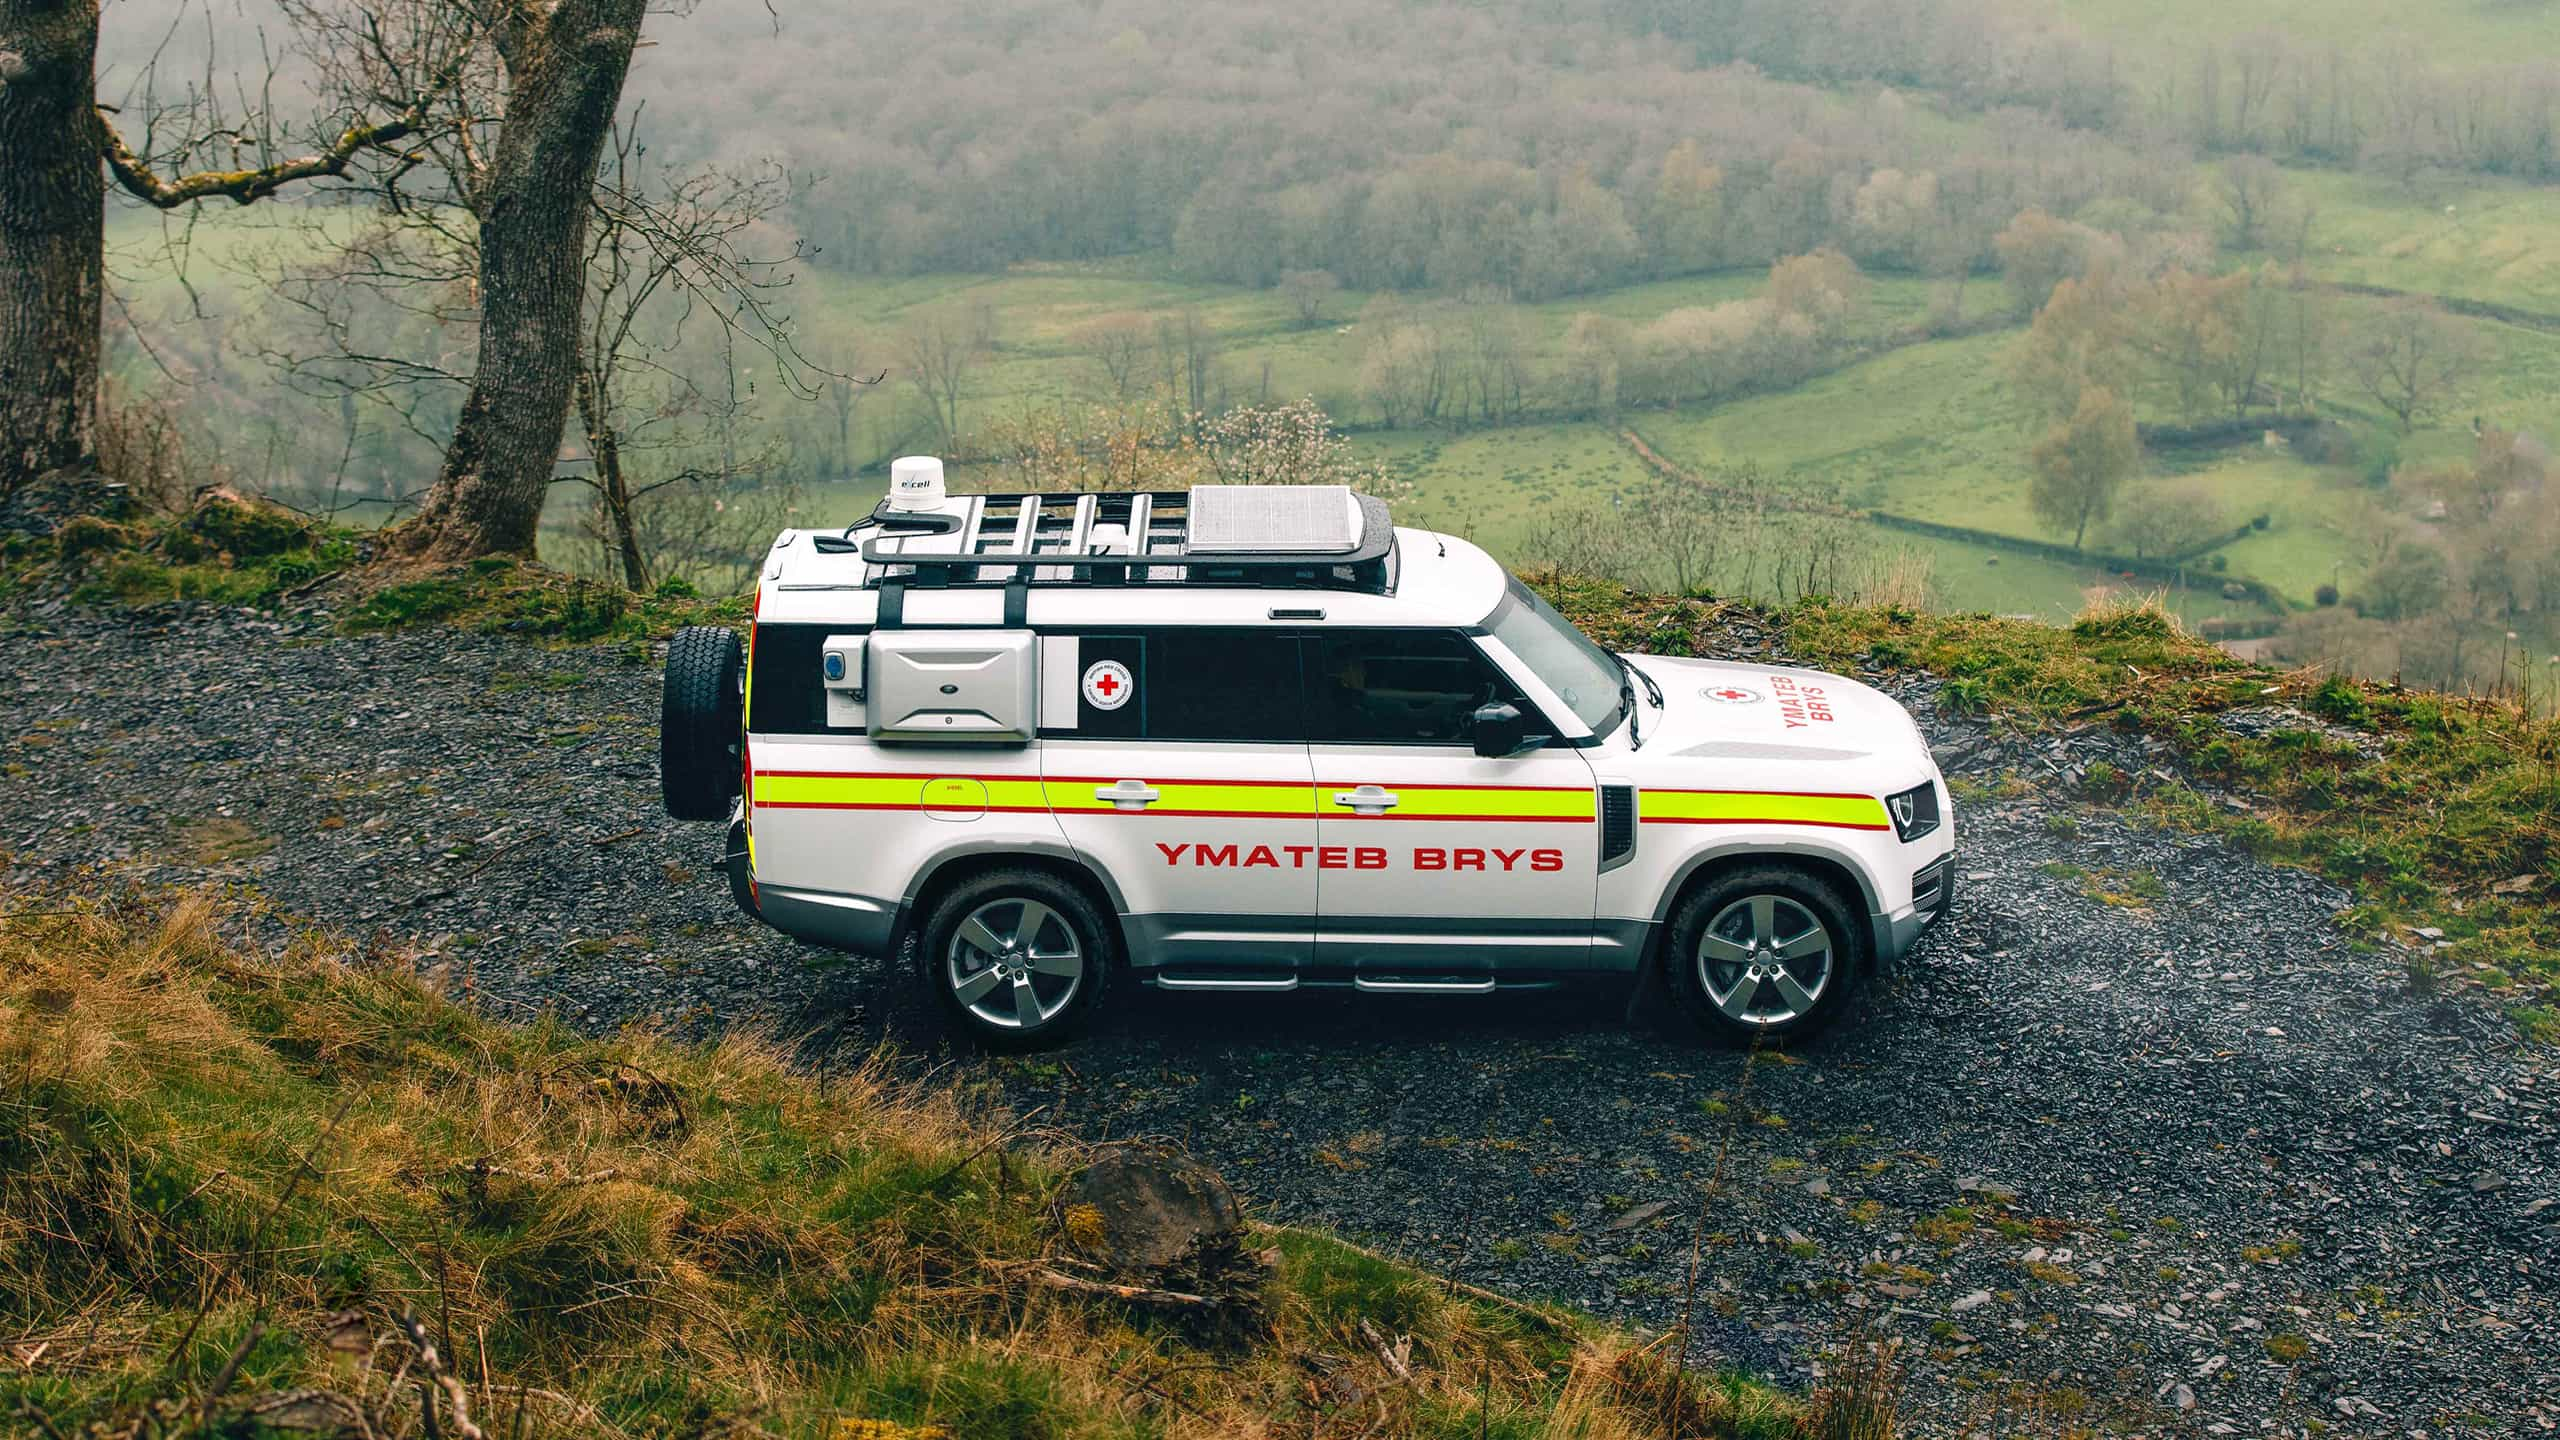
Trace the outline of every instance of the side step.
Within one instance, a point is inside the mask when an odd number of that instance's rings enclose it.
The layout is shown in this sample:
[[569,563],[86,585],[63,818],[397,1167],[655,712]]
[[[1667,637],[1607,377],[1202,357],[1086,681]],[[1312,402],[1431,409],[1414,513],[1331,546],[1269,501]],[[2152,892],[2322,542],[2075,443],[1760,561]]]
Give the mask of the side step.
[[1158,973],[1151,977],[1151,983],[1155,988],[1174,991],[1229,992],[1254,992],[1275,993],[1293,991],[1299,987],[1299,978],[1293,975],[1266,977],[1240,976],[1192,976]]
[[1396,994],[1491,994],[1497,989],[1497,982],[1492,976],[1463,978],[1419,978],[1355,976],[1352,981],[1353,988],[1365,993]]

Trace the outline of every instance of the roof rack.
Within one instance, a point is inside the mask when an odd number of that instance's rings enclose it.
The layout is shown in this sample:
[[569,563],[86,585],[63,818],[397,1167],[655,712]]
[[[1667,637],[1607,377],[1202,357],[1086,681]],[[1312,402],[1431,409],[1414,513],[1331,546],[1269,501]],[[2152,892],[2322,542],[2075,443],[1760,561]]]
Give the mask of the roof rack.
[[1022,493],[954,496],[933,512],[898,512],[882,507],[838,536],[819,537],[819,548],[839,553],[857,548],[868,570],[866,585],[897,581],[916,587],[1193,584],[1391,593],[1395,576],[1394,532],[1385,503],[1338,486],[1203,486],[1184,491],[1117,493]]

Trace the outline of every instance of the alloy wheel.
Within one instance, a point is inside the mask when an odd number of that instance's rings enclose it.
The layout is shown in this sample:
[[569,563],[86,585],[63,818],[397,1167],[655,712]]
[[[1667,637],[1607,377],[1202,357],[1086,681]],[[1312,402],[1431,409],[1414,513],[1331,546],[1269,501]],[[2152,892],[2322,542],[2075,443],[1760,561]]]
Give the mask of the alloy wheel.
[[1810,1014],[1833,979],[1838,946],[1826,926],[1807,906],[1784,895],[1763,893],[1741,897],[1719,910],[1703,932],[1695,959],[1701,984],[1709,1000],[1729,1019],[1752,1027],[1785,1024]]
[[954,997],[975,1017],[995,1027],[1027,1031],[1053,1019],[1073,1001],[1085,975],[1085,954],[1072,927],[1062,915],[1036,898],[1003,898],[980,905],[955,929],[946,955],[946,980]]

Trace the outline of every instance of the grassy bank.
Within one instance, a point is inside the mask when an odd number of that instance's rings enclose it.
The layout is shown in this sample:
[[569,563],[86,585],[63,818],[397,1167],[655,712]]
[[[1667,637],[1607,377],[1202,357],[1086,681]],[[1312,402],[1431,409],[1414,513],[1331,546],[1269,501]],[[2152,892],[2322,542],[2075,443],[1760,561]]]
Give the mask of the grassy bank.
[[78,517],[49,537],[13,537],[0,552],[0,600],[58,598],[80,605],[140,608],[179,603],[270,609],[325,592],[341,630],[357,634],[439,623],[551,642],[636,642],[663,637],[684,624],[744,622],[749,610],[745,598],[707,599],[679,580],[643,594],[500,556],[438,569],[392,572],[372,565],[373,532],[313,522],[272,507],[209,500],[183,516],[156,516],[124,522]]
[[0,1425],[17,1434],[252,1435],[301,1426],[352,1433],[503,1436],[776,1435],[876,1440],[1340,1434],[1469,1437],[1783,1436],[1804,1433],[1800,1409],[1767,1391],[1668,1371],[1627,1340],[1569,1316],[1472,1298],[1377,1256],[1301,1231],[1258,1236],[1278,1252],[1255,1315],[1225,1331],[1036,1284],[1053,1259],[1052,1193],[1072,1154],[1008,1137],[880,1066],[813,1077],[772,1042],[742,1035],[695,1046],[642,1034],[595,1042],[550,1023],[505,1025],[446,999],[438,976],[317,933],[265,954],[226,943],[223,909],[202,893],[82,900],[0,894],[0,1344]]
[[[2092,771],[2087,799],[2129,807],[2161,824],[2225,836],[2251,854],[2312,869],[2352,890],[2361,902],[2345,919],[2365,937],[2407,940],[2411,984],[2475,983],[2504,998],[2528,1032],[2559,1042],[2560,1036],[2560,724],[2503,700],[2458,697],[2244,664],[2182,631],[2166,612],[2140,603],[2092,611],[2066,627],[1815,602],[1776,615],[1724,603],[1635,594],[1605,583],[1554,580],[1548,590],[1581,626],[1615,647],[1680,655],[1701,652],[1730,608],[1780,627],[1789,651],[1809,664],[1853,671],[1867,661],[1943,676],[1947,704],[2028,731],[2101,724],[2166,740],[2188,780],[2169,784],[2106,770]],[[2222,723],[2227,712],[2289,706],[2312,718],[2244,735]]]

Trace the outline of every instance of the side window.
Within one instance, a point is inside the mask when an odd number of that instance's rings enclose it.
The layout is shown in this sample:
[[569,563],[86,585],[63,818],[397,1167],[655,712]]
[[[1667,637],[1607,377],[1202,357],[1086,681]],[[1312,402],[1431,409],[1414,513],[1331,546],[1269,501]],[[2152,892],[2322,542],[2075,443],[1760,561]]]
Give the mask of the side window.
[[1316,665],[1309,681],[1309,702],[1315,739],[1339,742],[1472,744],[1473,712],[1483,704],[1502,699],[1528,707],[1516,686],[1500,673],[1467,636],[1452,631],[1325,632],[1317,637]]
[[1271,630],[1168,628],[1145,636],[1150,688],[1145,698],[1147,737],[1168,740],[1301,743],[1305,736],[1297,636]]
[[1084,634],[1078,644],[1082,684],[1075,727],[1062,733],[1074,738],[1299,744],[1306,738],[1298,636],[1269,629],[1168,627],[1142,633]]

